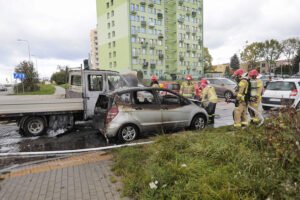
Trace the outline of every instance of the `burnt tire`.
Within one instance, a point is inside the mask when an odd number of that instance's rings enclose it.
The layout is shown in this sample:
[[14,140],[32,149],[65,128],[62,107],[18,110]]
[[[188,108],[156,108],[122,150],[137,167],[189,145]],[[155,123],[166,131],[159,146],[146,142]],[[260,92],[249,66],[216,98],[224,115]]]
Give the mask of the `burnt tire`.
[[33,137],[34,136],[40,136],[44,134],[45,134],[46,130],[46,121],[41,117],[30,117],[26,119],[23,125],[22,129],[25,136]]
[[230,91],[226,91],[224,94],[225,99],[229,99],[228,100],[233,98],[233,93]]
[[139,131],[137,127],[135,125],[131,124],[126,124],[128,125],[124,125],[118,132],[118,138],[119,142],[123,143],[128,142],[130,142],[136,139],[139,133]]
[[191,123],[190,128],[193,130],[203,130],[205,127],[207,122],[205,117],[202,115],[196,115],[193,119]]

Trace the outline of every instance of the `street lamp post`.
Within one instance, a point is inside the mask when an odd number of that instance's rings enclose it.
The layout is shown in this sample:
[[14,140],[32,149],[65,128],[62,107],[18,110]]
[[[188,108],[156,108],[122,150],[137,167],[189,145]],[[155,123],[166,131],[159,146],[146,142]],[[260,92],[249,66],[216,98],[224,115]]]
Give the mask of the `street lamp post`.
[[29,41],[27,40],[19,39],[16,41],[22,42],[26,42],[27,43],[29,56],[29,61],[31,61],[30,47]]
[[36,65],[36,70],[38,74],[38,67],[37,60],[37,56],[33,55],[30,56],[35,57],[36,63],[35,67]]

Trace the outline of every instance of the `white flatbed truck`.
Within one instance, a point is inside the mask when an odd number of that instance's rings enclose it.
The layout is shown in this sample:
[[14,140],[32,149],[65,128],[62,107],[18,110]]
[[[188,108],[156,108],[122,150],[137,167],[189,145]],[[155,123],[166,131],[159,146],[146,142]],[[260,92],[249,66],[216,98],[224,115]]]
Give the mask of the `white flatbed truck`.
[[42,96],[44,95],[26,97],[28,96],[0,96],[0,121],[12,121],[17,122],[21,134],[25,136],[38,136],[44,134],[49,129],[56,130],[60,128],[73,128],[75,121],[80,121],[93,119],[94,115],[94,110],[97,99],[99,95],[116,89],[122,87],[129,87],[138,85],[136,80],[128,75],[126,78],[115,71],[97,70],[77,70],[68,70],[69,78],[69,89],[66,88],[66,94],[64,98],[57,98],[54,96]]

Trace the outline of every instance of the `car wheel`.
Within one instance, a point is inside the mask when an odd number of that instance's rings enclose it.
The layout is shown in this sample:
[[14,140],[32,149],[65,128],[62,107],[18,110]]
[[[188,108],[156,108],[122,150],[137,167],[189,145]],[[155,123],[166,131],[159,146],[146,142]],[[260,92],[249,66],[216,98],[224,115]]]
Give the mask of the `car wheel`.
[[118,138],[120,142],[130,142],[136,139],[136,138],[138,134],[138,129],[135,125],[129,124],[124,126],[119,130],[118,134]]
[[201,130],[205,128],[206,124],[206,120],[204,116],[200,115],[196,115],[193,119],[191,125],[191,129],[194,130]]
[[24,135],[29,136],[39,136],[44,134],[46,130],[46,123],[44,119],[40,117],[29,117],[24,123],[23,127]]
[[263,110],[270,110],[271,108],[272,107],[266,106],[262,106]]
[[229,91],[226,91],[224,94],[225,99],[232,99],[233,95],[233,93]]

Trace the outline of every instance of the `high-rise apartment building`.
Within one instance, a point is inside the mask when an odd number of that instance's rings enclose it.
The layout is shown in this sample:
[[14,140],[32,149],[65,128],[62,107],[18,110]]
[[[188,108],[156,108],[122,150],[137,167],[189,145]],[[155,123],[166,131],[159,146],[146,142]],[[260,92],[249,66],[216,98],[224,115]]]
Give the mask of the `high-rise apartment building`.
[[97,29],[94,29],[90,31],[90,39],[91,49],[91,53],[90,57],[91,57],[92,68],[95,69],[99,68],[100,67],[99,63],[99,59],[98,42],[98,38],[97,31],[98,33]]
[[170,78],[169,76],[180,78],[190,74],[196,78],[203,74],[203,0],[97,0],[98,42],[98,49],[101,61],[100,65],[100,69],[115,70],[122,72],[131,71],[142,71],[144,78],[148,78],[153,75],[163,78]]

